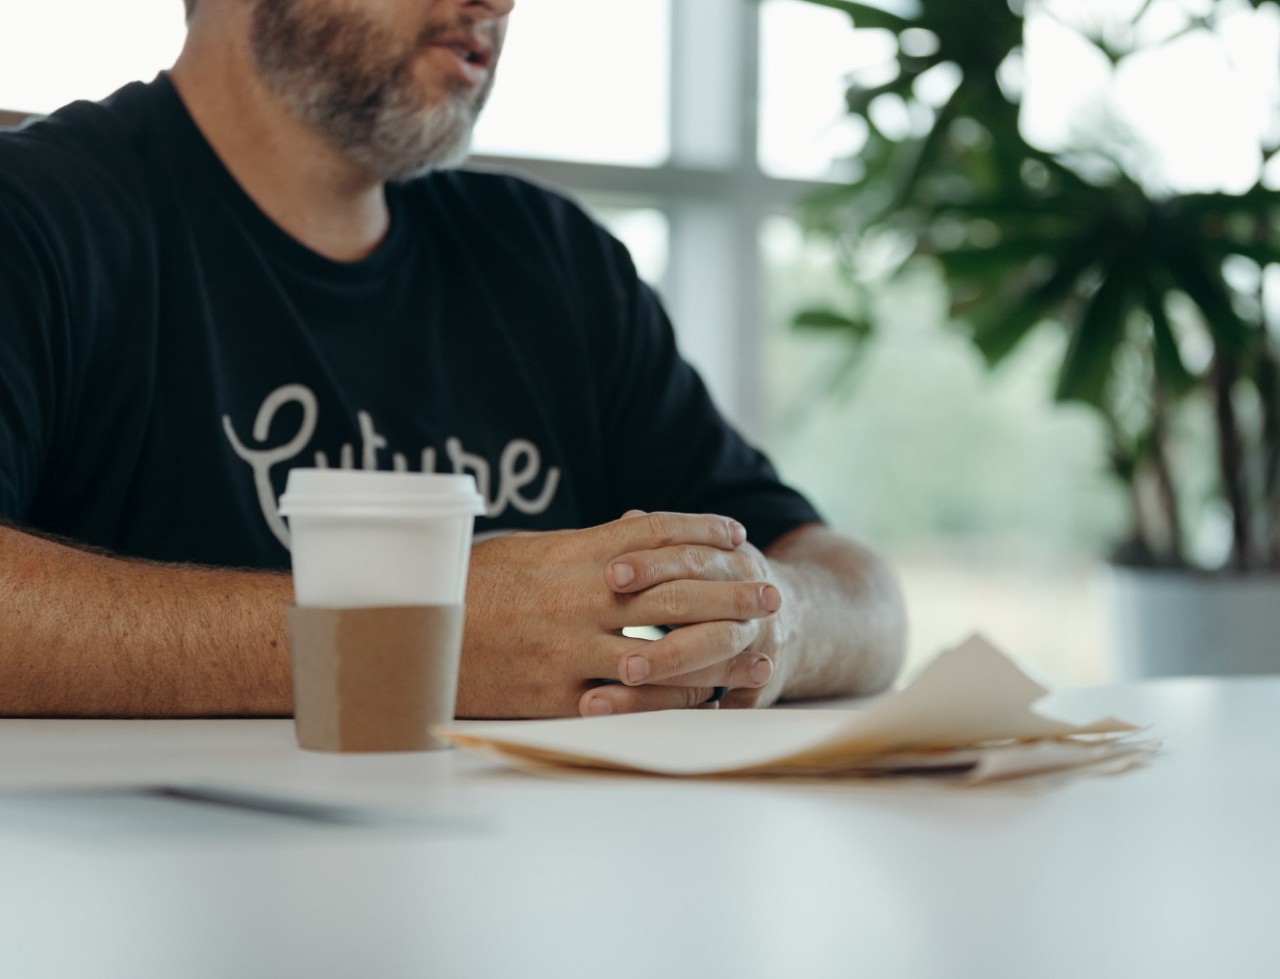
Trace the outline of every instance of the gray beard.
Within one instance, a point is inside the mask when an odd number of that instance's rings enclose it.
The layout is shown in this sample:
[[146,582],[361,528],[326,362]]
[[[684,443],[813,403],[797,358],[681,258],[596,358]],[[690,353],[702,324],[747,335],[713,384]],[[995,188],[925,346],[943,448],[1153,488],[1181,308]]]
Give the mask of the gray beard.
[[380,181],[405,181],[442,167],[458,165],[469,153],[473,126],[492,86],[492,74],[482,89],[471,97],[460,84],[442,103],[425,104],[412,75],[413,59],[437,28],[406,49],[375,24],[350,13],[307,9],[306,0],[258,0],[253,11],[251,49],[257,70],[268,88],[304,123],[325,137],[337,149]]

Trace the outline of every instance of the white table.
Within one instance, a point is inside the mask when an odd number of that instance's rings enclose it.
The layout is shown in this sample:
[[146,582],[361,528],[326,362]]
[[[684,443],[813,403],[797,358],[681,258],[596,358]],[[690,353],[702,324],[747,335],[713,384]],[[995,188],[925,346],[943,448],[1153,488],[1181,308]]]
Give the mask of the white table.
[[[1142,770],[1048,787],[1009,786],[966,790],[630,780],[560,781],[525,775],[458,752],[396,756],[330,756],[297,751],[285,721],[119,722],[0,720],[0,978],[193,979],[208,977],[658,977],[677,976],[1039,979],[1043,977],[1271,977],[1280,975],[1280,678],[1231,680],[1184,679],[1055,695],[1045,708],[1080,720],[1104,712],[1151,724],[1166,748]],[[177,784],[224,784],[346,805],[352,813],[391,814],[359,825],[340,825],[125,794],[57,796],[30,790]]]

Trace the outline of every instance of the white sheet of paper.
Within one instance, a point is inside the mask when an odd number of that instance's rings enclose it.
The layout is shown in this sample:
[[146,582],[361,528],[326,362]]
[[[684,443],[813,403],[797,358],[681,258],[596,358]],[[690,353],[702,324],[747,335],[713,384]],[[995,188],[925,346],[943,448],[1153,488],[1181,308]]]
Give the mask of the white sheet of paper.
[[992,742],[1056,739],[1085,735],[1117,735],[1138,729],[1113,717],[1077,726],[1036,713],[1031,706],[1049,692],[981,637],[973,637],[954,649],[941,653],[904,689],[879,697],[860,710],[712,711],[694,710],[541,721],[459,722],[441,733],[461,746],[551,764],[620,769],[669,775],[768,774],[857,768],[857,760],[890,753],[973,747]]

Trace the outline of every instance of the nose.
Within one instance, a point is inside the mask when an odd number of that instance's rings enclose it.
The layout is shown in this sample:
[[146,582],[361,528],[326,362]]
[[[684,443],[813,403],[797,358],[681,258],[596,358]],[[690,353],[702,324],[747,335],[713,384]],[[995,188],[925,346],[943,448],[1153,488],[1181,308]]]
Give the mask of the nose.
[[467,0],[464,6],[479,13],[478,7],[490,11],[490,16],[497,18],[505,17],[512,12],[516,0]]

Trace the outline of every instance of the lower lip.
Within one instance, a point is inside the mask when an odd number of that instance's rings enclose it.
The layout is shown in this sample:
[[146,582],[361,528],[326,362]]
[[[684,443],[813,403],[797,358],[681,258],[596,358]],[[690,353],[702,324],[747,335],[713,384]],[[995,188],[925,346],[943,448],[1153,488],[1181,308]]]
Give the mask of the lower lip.
[[439,54],[439,59],[453,76],[467,84],[473,86],[482,84],[486,79],[488,72],[487,67],[477,63],[470,62],[451,48],[440,46],[435,46],[431,50]]

